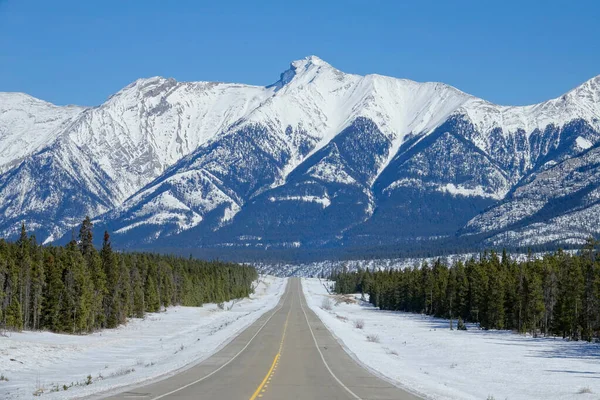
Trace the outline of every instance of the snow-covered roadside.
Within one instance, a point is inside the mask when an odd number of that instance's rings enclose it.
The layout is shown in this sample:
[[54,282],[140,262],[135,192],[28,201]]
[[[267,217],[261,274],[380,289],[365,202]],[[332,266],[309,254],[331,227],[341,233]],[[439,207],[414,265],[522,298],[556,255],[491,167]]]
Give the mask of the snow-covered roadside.
[[[202,307],[171,307],[165,312],[149,314],[143,319],[133,319],[125,326],[84,336],[66,335],[43,332],[10,333],[8,337],[0,337],[0,373],[9,380],[0,382],[0,399],[24,399],[35,398],[34,393],[42,389],[44,399],[66,399],[85,396],[156,378],[195,364],[207,358],[265,313],[275,307],[284,291],[288,279],[262,276],[253,295],[237,302],[226,303],[223,311],[216,304],[208,304]],[[91,384],[86,384],[89,374],[91,378]]]
[[[600,345],[583,342],[569,342],[561,339],[531,338],[505,331],[481,331],[472,326],[468,331],[450,331],[448,321],[410,313],[382,311],[352,296],[356,303],[348,304],[342,302],[336,305],[335,296],[329,296],[323,284],[317,279],[302,279],[303,290],[308,304],[328,328],[357,359],[369,368],[404,387],[433,399],[565,399],[598,399],[600,394]],[[331,297],[331,310],[323,310],[323,298]],[[361,330],[354,326],[357,319],[365,322]]]

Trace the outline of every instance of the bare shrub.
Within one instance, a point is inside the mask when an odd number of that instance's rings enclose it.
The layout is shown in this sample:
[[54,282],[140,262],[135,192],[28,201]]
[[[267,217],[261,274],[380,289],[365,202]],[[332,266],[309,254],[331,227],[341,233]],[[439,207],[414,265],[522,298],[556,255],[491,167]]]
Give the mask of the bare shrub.
[[336,318],[342,321],[343,322],[347,322],[348,320],[348,318],[344,316],[341,316],[336,314]]
[[37,396],[36,397],[40,396],[44,393],[46,389],[45,388],[41,383],[39,373],[38,374],[36,377],[35,389],[37,389],[33,392],[33,396]]
[[370,334],[366,336],[368,342],[377,343],[381,342],[380,341],[379,336],[375,334]]
[[398,356],[399,355],[397,351],[392,349],[386,349],[386,353],[390,355]]
[[332,301],[328,298],[324,298],[322,302],[321,307],[324,310],[328,310],[326,311],[332,310],[333,306],[333,305]]
[[239,298],[237,299],[232,300],[232,302],[230,306],[227,306],[227,311],[233,310],[232,309],[236,303],[237,303],[243,299]]
[[352,296],[354,295],[347,294],[345,295],[336,295],[335,298],[335,304],[338,305],[342,303],[349,304],[353,304],[357,303],[356,299]]
[[122,376],[135,372],[135,369],[133,368],[122,367],[116,371],[110,374],[109,373],[109,377],[117,377]]
[[580,389],[579,388],[578,394],[589,394],[593,393],[591,389],[588,387],[584,387]]
[[358,329],[363,329],[365,325],[365,324],[364,320],[360,319],[354,321],[354,327]]

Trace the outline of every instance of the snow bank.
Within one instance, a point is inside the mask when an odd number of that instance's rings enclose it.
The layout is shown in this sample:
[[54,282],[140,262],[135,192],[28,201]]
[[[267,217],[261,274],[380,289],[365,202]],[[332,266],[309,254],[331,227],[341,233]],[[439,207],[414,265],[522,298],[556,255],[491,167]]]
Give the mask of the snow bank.
[[[321,308],[323,298],[328,296],[323,284],[317,279],[303,279],[303,288],[308,304],[350,353],[367,367],[401,386],[435,399],[484,399],[488,398],[516,400],[521,399],[597,399],[600,392],[600,345],[583,342],[570,342],[560,339],[538,338],[527,337],[506,331],[483,331],[471,326],[469,331],[449,331],[449,321],[410,313],[382,311],[359,299],[359,295],[353,296],[354,304],[341,303],[333,306],[332,310],[326,311]],[[365,321],[363,329],[354,328],[357,320]],[[371,336],[372,342],[368,341],[367,336]]]
[[[263,275],[251,297],[235,302],[226,303],[223,311],[216,304],[208,304],[202,307],[173,307],[164,312],[148,314],[145,319],[132,319],[127,325],[111,330],[105,330],[89,335],[81,336],[36,332],[11,333],[8,337],[0,337],[0,371],[9,381],[0,381],[0,399],[25,399],[34,398],[33,393],[43,389],[42,399],[66,399],[85,396],[150,380],[196,364],[213,354],[266,312],[274,308],[285,290],[287,280]],[[85,385],[90,374],[91,384]],[[68,387],[65,392],[63,385]]]

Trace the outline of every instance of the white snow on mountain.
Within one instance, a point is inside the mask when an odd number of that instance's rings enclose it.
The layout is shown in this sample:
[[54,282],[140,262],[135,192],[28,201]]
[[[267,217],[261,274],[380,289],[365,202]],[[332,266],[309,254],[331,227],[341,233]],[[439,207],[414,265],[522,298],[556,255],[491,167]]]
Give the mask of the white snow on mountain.
[[460,185],[456,185],[452,183],[449,183],[439,188],[440,191],[449,193],[453,195],[465,196],[469,196],[490,197],[495,199],[500,200],[503,196],[496,193],[486,193],[482,186],[477,186],[473,188],[466,188]]
[[[504,229],[538,212],[550,201],[558,202],[562,201],[571,194],[580,192],[596,182],[600,182],[600,169],[597,164],[598,157],[600,153],[599,148],[593,148],[584,153],[538,173],[528,182],[517,188],[512,195],[510,201],[501,204],[473,218],[466,226],[477,232],[487,232],[500,229]],[[598,231],[597,225],[592,222],[596,220],[593,210],[597,207],[591,207],[581,210],[582,207],[591,206],[598,200],[598,188],[583,196],[581,204],[575,206],[574,210],[546,221],[536,223],[526,228],[521,228],[514,232],[510,231],[497,235],[489,243],[498,244],[501,240],[514,242],[518,241],[525,245],[539,244],[562,238],[576,239],[576,243],[584,243],[586,238]]]
[[593,143],[589,140],[580,136],[578,138],[577,136],[576,142],[580,149],[585,150],[593,146]]
[[55,141],[63,130],[67,128],[68,124],[85,109],[74,106],[60,107],[32,97],[22,93],[8,93],[0,92],[0,174],[19,163],[25,157]]
[[[221,225],[231,221],[249,199],[269,189],[284,185],[292,172],[361,117],[371,120],[385,137],[385,153],[373,155],[373,164],[366,177],[366,185],[372,185],[390,164],[407,138],[418,137],[413,146],[454,115],[465,115],[479,131],[474,137],[467,138],[480,148],[488,158],[496,149],[492,131],[500,127],[504,136],[516,135],[522,130],[526,136],[553,124],[560,127],[578,117],[600,131],[600,76],[590,80],[559,98],[535,105],[520,107],[497,106],[441,83],[423,83],[377,75],[360,76],[341,72],[314,55],[293,62],[274,85],[263,86],[210,82],[181,82],[160,77],[136,80],[96,108],[60,107],[17,93],[0,93],[0,199],[5,204],[0,219],[11,223],[2,233],[13,232],[17,221],[24,219],[31,227],[49,224],[47,236],[57,238],[87,213],[95,217],[106,212],[109,218],[124,218],[119,228],[122,233],[139,225],[175,224],[177,233],[203,223],[207,213],[219,209]],[[436,190],[459,196],[471,196],[501,199],[521,177],[520,173],[510,176],[494,166],[487,168],[489,188],[474,180],[467,183],[410,178],[418,185],[429,185]],[[328,156],[310,167],[307,174],[319,180],[347,185],[360,185],[334,148]],[[52,164],[54,184],[48,191],[39,189],[46,183],[41,169]],[[580,136],[575,142],[583,151],[598,142],[598,137]],[[261,137],[250,135],[244,145],[235,146],[240,130],[250,132],[261,130]],[[267,160],[274,160],[265,176],[249,176],[262,171],[259,166]],[[52,208],[69,207],[68,213],[48,213]],[[390,184],[388,188],[402,188],[404,179]],[[231,187],[233,179],[240,187]],[[83,199],[72,205],[73,199]]]
[[158,176],[174,163],[231,126],[268,97],[269,91],[262,87],[208,82],[177,82],[173,79],[156,77],[137,81],[120,91],[99,107],[87,110],[69,132],[70,138],[97,162],[106,173],[118,183],[117,202],[121,202]]
[[543,129],[548,125],[554,125],[560,127],[573,120],[579,118],[590,122],[596,129],[600,128],[600,75],[587,81],[558,98],[537,104],[526,106],[501,106],[476,98],[472,98],[456,111],[466,113],[481,132],[485,134],[496,128],[501,128],[504,134],[514,134],[521,128],[528,136],[536,129]]
[[327,197],[307,196],[287,196],[283,197],[269,197],[269,201],[273,202],[282,201],[293,201],[312,202],[320,204],[323,208],[327,208],[331,204],[331,200]]
[[[393,144],[386,159],[381,162],[379,173],[383,171],[408,134],[418,132],[429,132],[446,120],[450,114],[472,97],[450,86],[440,83],[420,83],[409,80],[392,78],[374,74],[363,76],[343,73],[314,55],[292,63],[291,69],[282,74],[282,79],[274,86],[278,89],[271,98],[247,116],[246,124],[261,123],[283,133],[289,125],[308,132],[319,140],[309,156],[323,147],[359,117],[372,119]],[[286,170],[291,172],[304,158],[295,154]]]

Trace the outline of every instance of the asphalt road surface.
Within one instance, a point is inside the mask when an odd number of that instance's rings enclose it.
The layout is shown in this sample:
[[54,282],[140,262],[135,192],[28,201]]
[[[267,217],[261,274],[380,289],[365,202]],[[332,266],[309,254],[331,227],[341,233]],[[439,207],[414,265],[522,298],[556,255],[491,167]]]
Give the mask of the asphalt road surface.
[[277,307],[266,313],[221,350],[203,362],[172,377],[109,397],[111,399],[179,399],[267,400],[306,399],[348,399],[381,400],[386,399],[413,400],[417,397],[378,378],[356,363],[344,350],[307,305],[302,291],[300,279],[292,278]]

